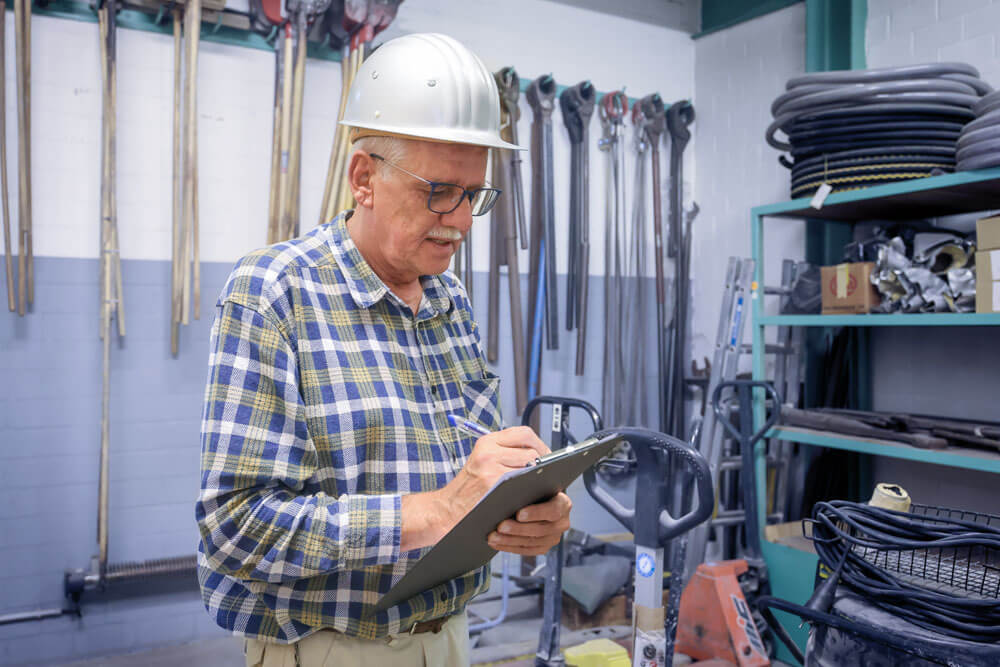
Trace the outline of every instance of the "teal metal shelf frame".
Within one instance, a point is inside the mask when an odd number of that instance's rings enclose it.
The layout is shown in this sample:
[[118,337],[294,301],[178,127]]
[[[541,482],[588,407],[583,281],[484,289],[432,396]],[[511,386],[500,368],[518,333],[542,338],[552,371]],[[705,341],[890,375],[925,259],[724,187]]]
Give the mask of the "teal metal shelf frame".
[[796,442],[808,445],[832,448],[888,457],[954,467],[1000,473],[1000,452],[991,452],[987,450],[953,447],[941,450],[921,449],[903,443],[877,439],[843,436],[797,427],[779,426],[769,430],[766,437]]
[[1000,207],[1000,167],[981,170],[958,172],[873,186],[868,188],[834,193],[828,196],[820,209],[813,208],[808,197],[752,208],[752,215],[762,217],[805,218],[815,220],[834,220],[855,222],[867,219],[904,220],[987,210]]
[[[1000,314],[949,313],[829,315],[765,315],[764,292],[764,238],[765,220],[772,218],[848,222],[854,223],[872,219],[901,221],[951,214],[1000,209],[1000,168],[954,173],[875,186],[865,189],[831,194],[819,210],[811,207],[808,198],[755,207],[751,210],[752,254],[755,261],[755,281],[752,287],[753,379],[766,380],[765,349],[765,329],[770,326],[833,327],[924,326],[1000,326]],[[805,444],[910,460],[933,465],[942,465],[1000,473],[1000,454],[970,449],[925,450],[898,443],[850,437],[790,427],[774,427],[767,436]],[[813,593],[817,555],[767,540],[764,534],[767,511],[765,444],[763,440],[755,448],[755,473],[762,549],[772,580],[772,594],[793,601],[804,602]],[[758,428],[764,423],[765,409],[763,392],[754,392],[754,420]],[[785,623],[800,646],[804,646],[805,634],[789,616]]]
[[841,315],[792,315],[760,316],[760,324],[764,326],[794,326],[815,327],[848,326],[854,327],[913,326],[1000,326],[1000,313],[979,314],[975,313],[953,313],[873,314]]

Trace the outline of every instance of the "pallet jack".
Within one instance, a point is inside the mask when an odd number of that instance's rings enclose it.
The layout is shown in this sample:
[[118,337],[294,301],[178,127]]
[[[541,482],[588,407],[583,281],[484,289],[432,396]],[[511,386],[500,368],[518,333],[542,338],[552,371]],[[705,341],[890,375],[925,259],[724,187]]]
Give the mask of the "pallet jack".
[[[742,496],[745,533],[745,559],[700,563],[685,589],[680,602],[681,625],[678,631],[677,650],[696,659],[723,659],[740,667],[763,667],[770,665],[769,652],[758,625],[763,621],[746,599],[740,578],[744,577],[748,589],[758,596],[769,595],[769,584],[766,565],[761,550],[758,496],[755,481],[755,446],[778,420],[781,401],[773,386],[767,382],[744,380],[722,381],[715,387],[710,399],[716,422],[740,442]],[[761,391],[774,407],[761,427],[753,432],[752,404],[754,391]],[[734,390],[738,405],[739,429],[732,423],[727,405],[722,398],[723,390]]]
[[[685,442],[654,431],[624,427],[602,432],[600,415],[594,407],[585,401],[563,397],[543,396],[530,401],[523,414],[522,423],[530,423],[535,409],[544,404],[553,406],[552,451],[577,441],[567,430],[569,410],[574,407],[586,411],[599,433],[619,433],[628,441],[636,464],[636,495],[634,507],[626,508],[598,483],[596,471],[592,468],[584,474],[584,484],[591,496],[635,535],[635,588],[633,614],[633,666],[656,667],[672,665],[681,593],[679,585],[672,588],[665,606],[663,600],[664,548],[694,526],[708,519],[714,508],[714,495],[709,467],[703,456]],[[562,542],[546,556],[546,573],[544,585],[543,622],[535,665],[541,667],[551,667],[566,664],[559,651],[562,585],[561,580],[563,546]],[[675,517],[667,510],[675,484],[691,482],[697,497],[697,505],[683,516]],[[674,479],[669,479],[662,472],[667,469],[675,471]],[[684,550],[679,549],[681,564]]]

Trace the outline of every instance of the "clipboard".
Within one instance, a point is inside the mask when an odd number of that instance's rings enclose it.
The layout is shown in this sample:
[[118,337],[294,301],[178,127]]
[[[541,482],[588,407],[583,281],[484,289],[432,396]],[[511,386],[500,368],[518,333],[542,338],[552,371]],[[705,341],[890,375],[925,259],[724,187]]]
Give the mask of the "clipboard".
[[406,573],[377,603],[374,611],[382,611],[401,603],[427,590],[484,566],[499,552],[488,545],[487,536],[503,521],[515,515],[521,508],[547,500],[566,488],[583,472],[606,456],[623,440],[622,436],[611,434],[599,439],[589,439],[556,451],[537,460],[535,465],[506,473],[466,516]]

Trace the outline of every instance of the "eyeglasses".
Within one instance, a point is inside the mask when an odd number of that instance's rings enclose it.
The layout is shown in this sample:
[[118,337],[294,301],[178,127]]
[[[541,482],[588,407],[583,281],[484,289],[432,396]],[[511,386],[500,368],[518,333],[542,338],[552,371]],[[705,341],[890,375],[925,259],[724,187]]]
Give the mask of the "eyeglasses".
[[377,154],[369,153],[370,157],[385,163],[429,185],[430,191],[427,201],[427,206],[430,211],[439,214],[448,214],[456,210],[466,198],[470,201],[471,216],[480,216],[489,212],[495,204],[502,190],[489,187],[484,187],[473,189],[467,189],[457,184],[436,182],[425,179],[405,169]]

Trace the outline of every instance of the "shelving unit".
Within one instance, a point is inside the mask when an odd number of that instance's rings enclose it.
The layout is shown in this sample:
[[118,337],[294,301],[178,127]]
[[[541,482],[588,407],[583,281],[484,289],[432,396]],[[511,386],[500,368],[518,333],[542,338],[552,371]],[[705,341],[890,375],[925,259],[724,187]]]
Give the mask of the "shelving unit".
[[[753,376],[755,380],[766,380],[764,333],[768,326],[839,327],[922,326],[1000,326],[1000,314],[948,313],[831,315],[764,315],[764,298],[760,288],[764,284],[764,239],[765,219],[780,218],[857,222],[874,220],[899,221],[1000,209],[1000,167],[970,172],[961,172],[876,186],[861,190],[831,194],[819,210],[811,207],[808,198],[755,207],[751,212],[753,257],[756,264],[756,292],[752,295],[753,337]],[[920,449],[896,442],[845,436],[795,427],[780,426],[769,430],[768,437],[812,446],[833,448],[940,465],[1000,473],[1000,452],[961,448],[938,450]],[[762,547],[770,574],[773,595],[803,604],[812,593],[817,557],[813,554],[768,541],[762,537]],[[758,515],[761,519],[760,531],[763,536],[767,497],[764,441],[755,450],[755,477],[758,490]],[[795,622],[785,623],[799,643],[804,646],[806,631]],[[763,396],[755,396],[754,412],[756,424],[764,422]]]

